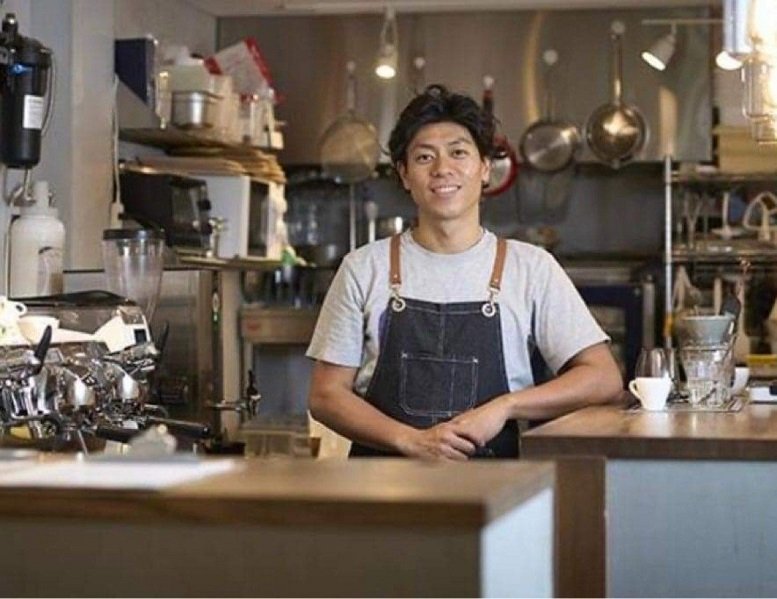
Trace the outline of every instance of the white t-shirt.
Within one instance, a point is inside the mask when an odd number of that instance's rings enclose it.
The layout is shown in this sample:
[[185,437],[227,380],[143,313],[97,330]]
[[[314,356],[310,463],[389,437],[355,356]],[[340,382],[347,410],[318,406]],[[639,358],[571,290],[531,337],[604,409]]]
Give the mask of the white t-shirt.
[[[534,322],[534,342],[548,365],[555,373],[571,358],[584,349],[609,339],[596,322],[571,281],[552,255],[539,247],[508,239],[501,289],[496,299],[500,307],[505,365],[510,391],[533,386],[528,339],[532,334],[532,314]],[[364,395],[377,362],[379,351],[378,329],[381,316],[387,308],[390,296],[389,275],[389,238],[359,248],[345,257],[333,280],[322,307],[314,333],[306,355],[311,358],[358,369],[354,387],[356,393]],[[399,293],[404,297],[437,303],[487,301],[489,283],[496,251],[496,235],[485,230],[480,240],[466,251],[454,254],[440,254],[429,251],[415,242],[409,232],[402,234],[400,256],[402,285]]]

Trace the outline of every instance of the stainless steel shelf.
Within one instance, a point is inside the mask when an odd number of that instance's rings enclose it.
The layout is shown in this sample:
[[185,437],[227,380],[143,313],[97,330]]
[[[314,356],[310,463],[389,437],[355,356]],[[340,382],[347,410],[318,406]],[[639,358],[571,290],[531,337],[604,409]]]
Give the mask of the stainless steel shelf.
[[726,173],[722,172],[706,173],[681,173],[674,171],[671,176],[672,183],[677,184],[701,184],[734,183],[761,182],[768,181],[777,181],[777,171],[769,172],[737,173]]
[[248,155],[252,154],[255,150],[270,151],[281,149],[282,145],[278,147],[256,146],[245,144],[226,142],[219,138],[219,131],[215,129],[196,129],[186,130],[173,127],[163,128],[120,128],[118,137],[123,141],[159,147],[168,151],[179,148],[211,148],[216,156],[219,149],[228,149],[232,152],[238,152],[243,151]]
[[682,246],[674,246],[672,252],[672,263],[692,263],[738,264],[740,260],[745,259],[754,264],[772,264],[777,266],[777,247],[765,248],[735,248],[730,246],[710,247],[699,247],[692,249]]
[[252,257],[226,259],[191,255],[179,255],[178,260],[181,265],[217,270],[259,271],[264,271],[273,270],[281,266],[281,261],[267,258],[250,258]]

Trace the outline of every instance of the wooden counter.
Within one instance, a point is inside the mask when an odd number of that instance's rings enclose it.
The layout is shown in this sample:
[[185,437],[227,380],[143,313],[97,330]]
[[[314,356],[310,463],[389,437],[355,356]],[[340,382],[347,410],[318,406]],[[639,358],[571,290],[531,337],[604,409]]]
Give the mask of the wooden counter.
[[156,492],[113,489],[56,489],[0,487],[0,525],[5,533],[0,556],[0,588],[2,595],[241,596],[367,596],[552,595],[552,534],[554,467],[549,463],[485,462],[460,464],[391,460],[324,461],[277,459],[240,461],[234,471]]
[[656,459],[777,460],[777,409],[769,405],[746,405],[741,411],[730,413],[700,412],[651,412],[628,410],[618,406],[594,407],[575,412],[526,433],[522,439],[522,454],[529,456],[597,455],[612,458]]
[[772,565],[777,551],[777,419],[777,406],[747,405],[738,413],[629,411],[615,405],[580,410],[523,434],[522,455],[529,458],[558,459],[557,589],[560,595],[633,596],[777,596],[777,572]]
[[157,492],[120,490],[17,488],[0,487],[0,517],[85,517],[153,523],[179,521],[213,524],[281,524],[328,525],[335,519],[339,525],[380,525],[384,526],[472,528],[485,526],[553,484],[553,466],[543,463],[488,462],[469,464],[382,459],[341,461],[324,461],[283,459],[265,460],[239,460],[234,470],[193,483],[177,486]]

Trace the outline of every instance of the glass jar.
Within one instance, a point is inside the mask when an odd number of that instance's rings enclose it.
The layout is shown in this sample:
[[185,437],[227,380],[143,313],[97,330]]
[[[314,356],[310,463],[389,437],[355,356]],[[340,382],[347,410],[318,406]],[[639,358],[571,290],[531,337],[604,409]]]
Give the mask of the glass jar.
[[755,51],[743,61],[742,75],[744,87],[743,102],[743,113],[750,121],[755,121],[777,117],[777,55],[760,51]]
[[777,145],[777,114],[754,120],[750,122],[751,134],[754,140],[760,145]]

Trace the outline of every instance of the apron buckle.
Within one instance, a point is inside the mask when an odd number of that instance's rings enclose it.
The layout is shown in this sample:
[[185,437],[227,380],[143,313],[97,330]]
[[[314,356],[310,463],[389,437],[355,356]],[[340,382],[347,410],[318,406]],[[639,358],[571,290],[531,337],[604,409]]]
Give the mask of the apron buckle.
[[399,295],[399,285],[393,284],[391,287],[391,307],[394,312],[400,312],[404,311],[406,307],[406,303],[404,299]]
[[493,317],[496,313],[496,307],[495,300],[497,295],[499,291],[499,288],[490,285],[489,290],[489,296],[487,302],[482,305],[481,311],[485,317],[489,318]]

